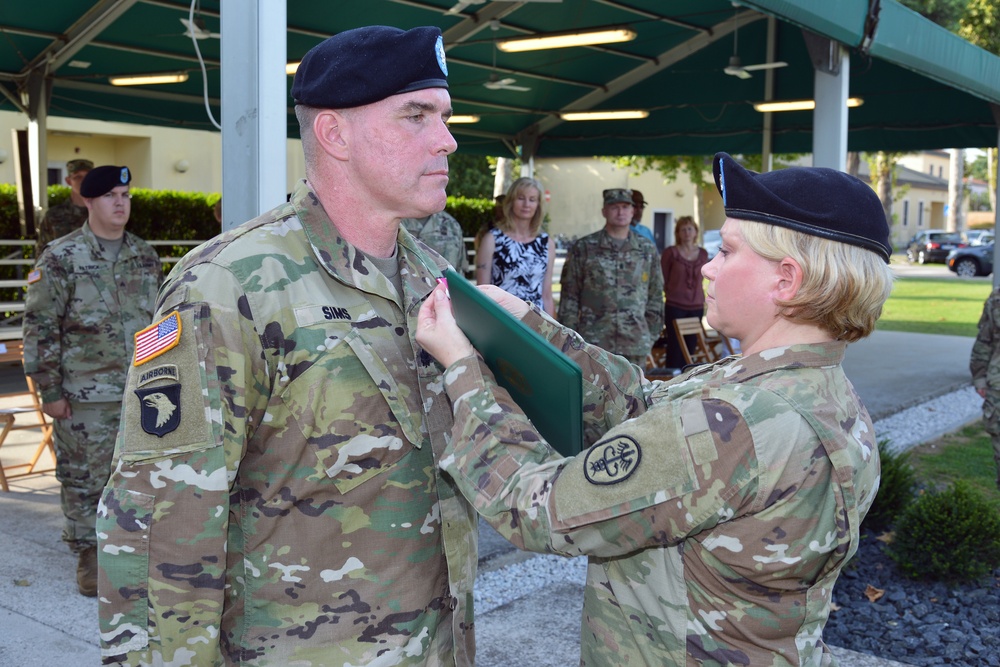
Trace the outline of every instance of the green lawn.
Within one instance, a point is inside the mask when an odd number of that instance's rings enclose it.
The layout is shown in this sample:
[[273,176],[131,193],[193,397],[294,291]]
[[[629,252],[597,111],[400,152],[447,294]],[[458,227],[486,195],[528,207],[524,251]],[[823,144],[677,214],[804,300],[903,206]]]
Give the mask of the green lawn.
[[990,436],[984,431],[981,422],[962,429],[935,441],[921,445],[910,450],[910,461],[920,480],[943,489],[956,480],[964,480],[980,490],[989,498],[996,502],[1000,509],[1000,492],[996,485],[996,470]]
[[984,303],[992,288],[991,282],[960,280],[953,278],[927,278],[913,277],[897,279],[877,326],[879,330],[952,335],[975,337],[978,323]]

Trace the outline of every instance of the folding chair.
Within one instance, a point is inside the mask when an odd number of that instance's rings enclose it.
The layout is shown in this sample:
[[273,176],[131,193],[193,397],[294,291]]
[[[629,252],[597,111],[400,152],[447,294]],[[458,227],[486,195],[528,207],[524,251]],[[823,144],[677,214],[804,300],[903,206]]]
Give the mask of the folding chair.
[[[54,467],[40,469],[36,466],[47,448],[50,452],[54,462],[56,458],[53,442],[53,426],[41,408],[41,403],[34,381],[26,377],[28,391],[0,395],[0,398],[26,397],[25,405],[16,407],[0,408],[0,449],[12,431],[23,429],[40,429],[41,439],[30,461],[26,463],[4,466],[0,461],[0,491],[9,492],[8,480],[53,471]],[[23,347],[22,340],[3,341],[6,350],[0,353],[0,363],[22,359]],[[38,423],[15,424],[15,417],[22,414],[35,414]]]
[[[715,362],[721,357],[716,355],[708,345],[705,332],[700,317],[687,317],[673,320],[673,325],[679,341],[682,352],[688,364],[703,364]],[[695,340],[694,350],[690,349],[686,336],[693,336]]]

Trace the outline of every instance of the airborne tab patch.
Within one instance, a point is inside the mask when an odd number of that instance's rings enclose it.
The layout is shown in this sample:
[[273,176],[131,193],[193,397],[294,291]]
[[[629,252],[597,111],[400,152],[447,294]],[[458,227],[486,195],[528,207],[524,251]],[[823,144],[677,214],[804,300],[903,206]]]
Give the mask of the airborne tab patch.
[[135,355],[133,365],[138,366],[157,357],[176,346],[180,342],[181,326],[181,320],[178,311],[173,311],[163,319],[136,333],[135,338]]
[[169,385],[134,390],[140,402],[141,427],[147,433],[161,437],[177,429],[180,423],[180,395],[181,385],[178,383]]

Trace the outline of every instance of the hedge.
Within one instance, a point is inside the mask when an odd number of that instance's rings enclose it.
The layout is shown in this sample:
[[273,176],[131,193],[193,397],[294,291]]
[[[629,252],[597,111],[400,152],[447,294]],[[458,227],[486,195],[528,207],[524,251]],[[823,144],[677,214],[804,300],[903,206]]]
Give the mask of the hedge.
[[[221,196],[216,193],[198,193],[132,188],[132,208],[127,230],[146,240],[206,240],[218,234],[220,229],[211,209]],[[494,204],[493,199],[476,199],[461,197],[449,197],[445,210],[460,222],[465,236],[474,236],[480,227],[492,220]],[[10,240],[23,240],[18,215],[16,186],[0,183],[0,238]],[[70,188],[62,185],[48,186],[49,207],[61,203],[69,197]],[[0,279],[23,279],[27,267],[15,266],[0,266]],[[169,256],[180,256],[190,250],[190,246],[156,247],[159,253]],[[0,289],[0,300],[22,300],[22,289]],[[25,258],[33,257],[33,249],[27,248],[21,250]],[[4,254],[19,252],[16,247],[11,247]]]

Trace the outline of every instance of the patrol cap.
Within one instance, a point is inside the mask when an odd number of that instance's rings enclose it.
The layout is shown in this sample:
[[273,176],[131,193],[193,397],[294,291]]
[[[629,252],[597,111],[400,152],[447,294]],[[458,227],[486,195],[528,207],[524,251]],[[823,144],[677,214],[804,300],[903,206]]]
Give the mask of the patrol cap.
[[624,203],[633,204],[633,191],[629,189],[617,188],[603,190],[603,195],[604,205],[615,203]]
[[633,189],[632,192],[632,200],[635,207],[645,207],[645,202],[643,194],[641,191]]
[[891,252],[888,226],[881,202],[871,187],[848,174],[830,168],[793,167],[765,173],[749,172],[728,154],[720,152],[715,155],[713,163],[714,177],[728,217],[781,226],[807,234],[853,245],[873,251],[889,264]]
[[92,161],[85,159],[73,159],[66,163],[67,172],[71,175],[80,171],[89,171],[93,169],[94,165]]
[[80,193],[83,197],[90,198],[99,197],[109,192],[116,187],[129,184],[131,180],[130,170],[125,166],[102,165],[91,170],[84,179],[80,187]]
[[373,103],[394,95],[430,88],[447,88],[447,68],[441,30],[436,27],[418,27],[407,31],[389,26],[369,26],[342,32],[327,39],[310,50],[302,60],[296,72],[291,91],[295,103],[321,108],[333,109],[357,107]]

